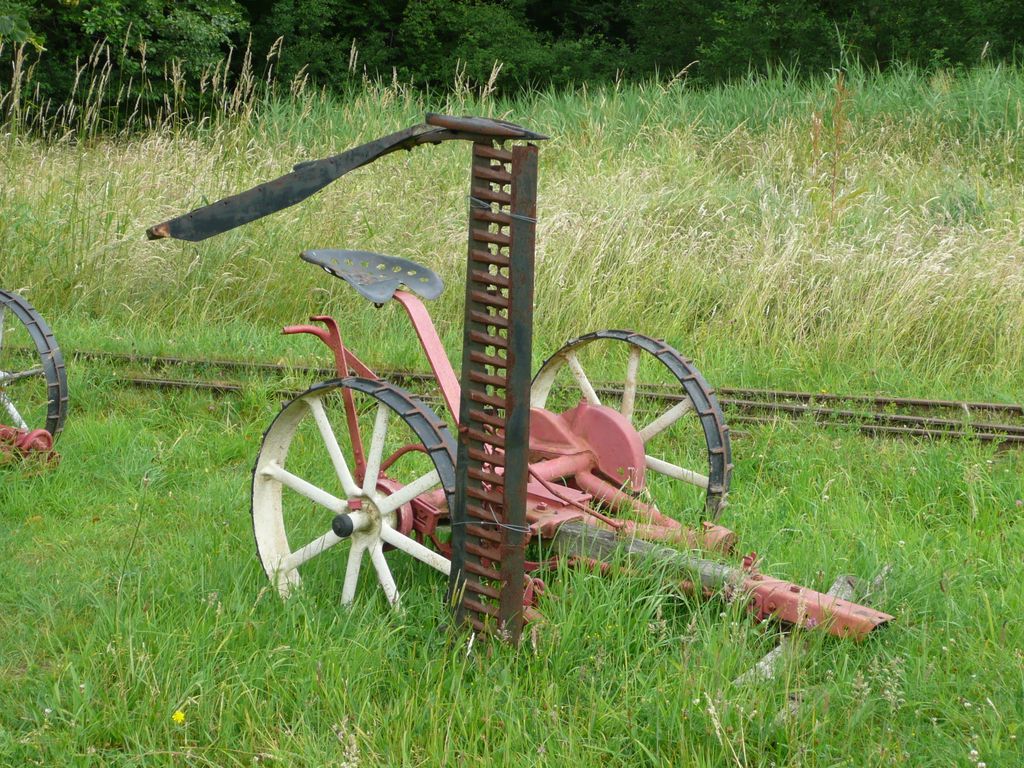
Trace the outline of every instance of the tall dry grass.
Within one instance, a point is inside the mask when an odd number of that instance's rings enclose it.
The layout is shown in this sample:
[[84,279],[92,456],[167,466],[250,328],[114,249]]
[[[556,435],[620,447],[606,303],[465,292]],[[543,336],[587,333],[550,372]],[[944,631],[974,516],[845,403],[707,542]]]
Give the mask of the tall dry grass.
[[[553,136],[541,152],[537,295],[538,355],[552,351],[564,338],[601,327],[633,327],[668,339],[718,373],[718,382],[826,384],[1020,398],[1019,373],[1024,365],[1024,234],[1020,207],[1024,137],[1024,71],[996,66],[957,74],[846,72],[800,84],[781,74],[707,91],[654,83],[540,92],[503,101],[460,80],[444,95],[418,93],[398,82],[365,82],[362,91],[339,99],[298,82],[276,84],[245,55],[241,76],[210,75],[211,109],[191,115],[171,97],[149,112],[135,111],[115,126],[103,117],[132,104],[131,89],[107,80],[103,55],[83,65],[84,109],[33,104],[30,74],[17,64],[0,99],[4,123],[0,280],[60,317],[99,317],[146,331],[227,322],[273,328],[324,306],[343,315],[356,332],[399,339],[405,332],[395,316],[367,308],[340,284],[295,258],[305,247],[355,247],[412,257],[436,269],[451,286],[461,283],[464,257],[467,158],[464,147],[425,148],[360,169],[304,204],[198,245],[144,240],[146,226],[287,172],[294,162],[330,154],[418,121],[426,110],[506,116]],[[445,339],[457,343],[461,293],[451,289],[433,308]]]

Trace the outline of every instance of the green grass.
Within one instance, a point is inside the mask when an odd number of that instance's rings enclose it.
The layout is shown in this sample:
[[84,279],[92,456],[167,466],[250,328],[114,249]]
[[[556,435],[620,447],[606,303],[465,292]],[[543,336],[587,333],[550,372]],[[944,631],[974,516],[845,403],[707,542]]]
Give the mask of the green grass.
[[[742,551],[758,550],[765,571],[824,591],[840,572],[870,577],[888,562],[894,567],[879,605],[897,620],[861,645],[810,633],[776,680],[753,688],[731,683],[775,643],[776,627],[751,624],[737,604],[687,599],[655,568],[606,580],[579,570],[548,574],[543,622],[518,650],[446,630],[443,580],[390,553],[405,609],[394,614],[367,578],[353,610],[338,607],[341,569],[284,604],[269,590],[255,553],[248,513],[249,477],[262,431],[278,409],[277,397],[257,383],[238,398],[121,389],[103,364],[71,365],[72,407],[56,471],[0,466],[0,668],[0,765],[483,765],[878,766],[1018,765],[1024,760],[1024,633],[1020,585],[1024,457],[972,442],[873,441],[851,431],[799,422],[747,428],[734,443],[735,476],[723,523],[738,532]],[[7,128],[0,140],[0,286],[26,293],[53,324],[63,347],[320,363],[325,359],[315,341],[279,336],[279,327],[325,309],[341,318],[346,339],[376,366],[425,369],[396,306],[374,309],[296,255],[306,246],[358,247],[415,258],[441,272],[450,288],[432,307],[448,349],[457,352],[465,237],[466,147],[424,148],[359,171],[298,207],[199,245],[144,241],[145,226],[285,172],[297,160],[324,156],[418,121],[426,109],[507,116],[554,136],[541,150],[535,363],[570,337],[604,327],[629,327],[670,340],[716,384],[1024,402],[1024,245],[1019,207],[1024,158],[1024,72],[984,67],[965,75],[853,72],[800,85],[776,76],[705,92],[656,85],[541,93],[502,103],[463,90],[441,100],[378,84],[344,102],[304,91],[288,98],[253,95],[203,122],[166,117],[148,131],[102,136],[88,116],[26,131],[0,93]],[[784,717],[794,694],[804,701],[796,716]]]
[[[549,574],[544,624],[518,649],[468,639],[445,628],[444,580],[389,554],[406,608],[394,614],[367,578],[352,611],[337,606],[342,569],[283,604],[270,590],[255,555],[247,509],[249,474],[262,428],[277,408],[261,390],[240,398],[144,393],[109,386],[102,376],[80,368],[72,379],[77,405],[61,444],[62,466],[37,474],[6,466],[0,491],[1,555],[10,572],[0,587],[0,761],[4,765],[252,765],[305,765],[450,764],[458,760],[500,765],[961,765],[973,747],[989,765],[1015,765],[1024,733],[1020,561],[1024,537],[1018,500],[1024,497],[1024,457],[969,443],[876,442],[855,434],[788,424],[756,429],[735,442],[737,465],[732,502],[722,521],[739,532],[743,550],[758,549],[767,571],[823,590],[842,571],[871,576],[886,562],[894,566],[880,605],[897,619],[862,645],[809,634],[807,654],[791,657],[776,681],[748,688],[730,683],[772,646],[775,628],[751,624],[739,606],[686,599],[654,570],[606,580],[578,570]],[[777,723],[794,693],[805,701],[797,716]],[[186,713],[183,726],[171,721],[176,709]]]

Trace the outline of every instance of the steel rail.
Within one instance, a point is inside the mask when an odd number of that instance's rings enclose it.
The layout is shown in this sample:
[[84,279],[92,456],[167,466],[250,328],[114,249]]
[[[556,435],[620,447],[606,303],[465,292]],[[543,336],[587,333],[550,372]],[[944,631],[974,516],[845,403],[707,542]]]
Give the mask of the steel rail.
[[[954,439],[974,439],[980,442],[995,443],[1003,445],[1024,445],[1024,436],[1010,433],[984,432],[977,432],[966,430],[929,429],[920,427],[907,427],[851,421],[818,421],[822,426],[854,427],[866,434],[918,437],[933,439],[949,438]],[[761,425],[777,424],[780,419],[739,413],[730,415],[729,420],[730,425],[752,424]],[[735,429],[732,434],[736,435]]]
[[863,420],[876,422],[881,425],[888,424],[897,426],[906,425],[938,429],[965,429],[999,431],[1024,437],[1024,425],[1018,425],[946,419],[895,413],[865,412],[831,408],[818,408],[808,405],[763,401],[735,400],[723,399],[719,401],[726,407],[731,406],[746,412],[762,410],[775,411],[795,415],[811,415],[817,417],[835,417],[841,420]]
[[878,406],[918,407],[938,409],[975,410],[1012,413],[1024,416],[1024,404],[942,400],[891,396],[847,395],[828,393],[815,393],[795,391],[720,387],[716,388],[717,394],[741,398],[759,398],[782,400],[795,400],[821,402],[860,402]]
[[[1005,412],[1024,416],[1024,404],[933,399],[888,396],[859,395],[726,387],[715,387],[716,393],[727,397],[720,402],[736,403],[742,400],[756,400],[760,398],[766,401],[795,400],[810,402],[838,402],[863,403],[880,406],[894,406],[977,411]],[[285,373],[290,372],[329,376],[334,375],[333,368],[223,359],[190,358],[101,351],[77,350],[65,354],[78,359],[108,360],[145,364],[151,367],[173,366],[202,368],[206,367],[230,370],[256,370]],[[428,373],[394,370],[380,371],[381,376],[391,379],[414,381],[433,381],[433,377]],[[659,397],[667,401],[680,398],[680,396],[658,390],[642,389],[643,394]],[[622,392],[610,387],[596,387],[597,391],[612,394]]]
[[[853,410],[829,407],[817,407],[816,403],[858,403],[875,406],[953,411],[965,417],[982,413],[1001,413],[1011,415],[1024,415],[1024,404],[940,400],[887,396],[853,395],[777,390],[721,387],[717,389],[722,406],[733,411],[729,420],[739,423],[772,423],[772,418],[759,419],[754,413],[765,412],[793,416],[810,415],[819,423],[856,426],[866,433],[926,437],[973,438],[981,441],[1011,444],[1024,443],[1024,424],[975,421],[969,418],[952,419],[914,414]],[[152,368],[187,368],[311,375],[320,378],[336,376],[332,368],[239,360],[196,358],[87,350],[77,350],[66,354],[79,359],[142,365]],[[139,386],[200,389],[225,392],[240,392],[245,385],[233,382],[151,377],[124,377],[122,381]],[[392,370],[379,372],[383,379],[411,383],[432,383],[433,377],[426,373]],[[640,393],[667,402],[679,401],[682,395],[651,389],[642,389]],[[607,386],[596,386],[597,394],[620,395],[622,390]],[[420,395],[421,399],[435,401],[434,397]],[[298,394],[280,390],[279,395]]]
[[[872,413],[864,414],[851,411],[836,411],[828,409],[817,409],[819,411],[843,414],[841,419],[817,419],[816,424],[854,427],[867,434],[920,437],[933,439],[940,438],[969,439],[1005,445],[1024,445],[1024,428],[1013,425],[978,425],[967,423],[945,422],[961,428],[930,428],[926,426],[905,426],[883,423],[864,423],[863,418],[877,418],[891,415]],[[199,380],[125,376],[117,381],[135,386],[163,389],[181,389],[204,390],[222,394],[243,392],[247,385],[232,382]],[[730,424],[775,424],[779,419],[738,413],[730,415]],[[297,397],[301,392],[297,390],[277,389],[276,394],[287,397]],[[418,396],[422,400],[431,404],[440,404],[440,398],[433,396]],[[803,413],[817,413],[812,410]]]
[[[192,379],[175,379],[159,377],[120,376],[114,381],[142,388],[196,390],[213,392],[219,394],[237,394],[243,392],[251,386],[243,383]],[[284,397],[293,398],[303,394],[307,390],[301,389],[274,388],[274,394]],[[433,405],[441,405],[443,401],[439,396],[417,394],[416,398],[425,403]]]

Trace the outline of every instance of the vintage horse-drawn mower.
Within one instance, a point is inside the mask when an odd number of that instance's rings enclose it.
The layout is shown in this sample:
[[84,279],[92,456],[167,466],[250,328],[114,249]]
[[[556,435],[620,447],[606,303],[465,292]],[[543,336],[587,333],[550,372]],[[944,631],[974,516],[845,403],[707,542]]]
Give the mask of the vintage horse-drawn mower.
[[[695,592],[720,592],[745,601],[753,615],[860,639],[892,616],[759,573],[751,555],[735,567],[700,557],[695,549],[732,550],[736,536],[715,522],[726,504],[731,471],[729,432],[712,390],[692,363],[664,342],[632,331],[606,330],[575,338],[549,357],[535,374],[531,371],[538,142],[546,137],[505,121],[428,114],[425,122],[321,161],[301,163],[285,176],[150,228],[149,237],[199,241],[302,201],[351,170],[397,150],[461,139],[472,144],[462,368],[456,375],[423,302],[442,293],[442,281],[431,269],[403,258],[356,250],[308,249],[301,258],[343,280],[363,298],[379,307],[395,302],[405,311],[419,340],[454,432],[431,408],[405,390],[380,379],[343,340],[337,322],[326,315],[283,330],[288,334],[313,334],[331,349],[338,377],[315,385],[285,406],[266,431],[252,477],[252,515],[258,553],[268,577],[284,597],[304,581],[339,580],[342,603],[354,601],[363,558],[368,557],[389,603],[399,603],[399,586],[385,552],[395,549],[449,577],[448,595],[460,621],[517,641],[544,588],[537,573],[559,558],[600,566],[619,548],[667,557],[686,574],[686,585]],[[342,577],[335,554],[342,542],[349,542]],[[709,519],[695,528],[683,523],[701,509]]]
[[47,323],[26,299],[12,292],[0,290],[0,464],[15,458],[38,457],[50,462],[58,460],[52,446],[62,431],[68,403],[66,374],[62,354]]

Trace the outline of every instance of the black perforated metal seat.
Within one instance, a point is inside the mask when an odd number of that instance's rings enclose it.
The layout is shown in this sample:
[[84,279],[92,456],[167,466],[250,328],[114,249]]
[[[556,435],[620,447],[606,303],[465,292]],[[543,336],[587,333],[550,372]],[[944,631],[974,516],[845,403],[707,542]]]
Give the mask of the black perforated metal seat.
[[436,298],[442,293],[444,286],[440,277],[433,271],[408,259],[358,250],[319,249],[305,251],[300,255],[303,259],[322,268],[329,273],[346,281],[361,295],[377,305],[391,300],[395,291],[401,286],[427,300]]

